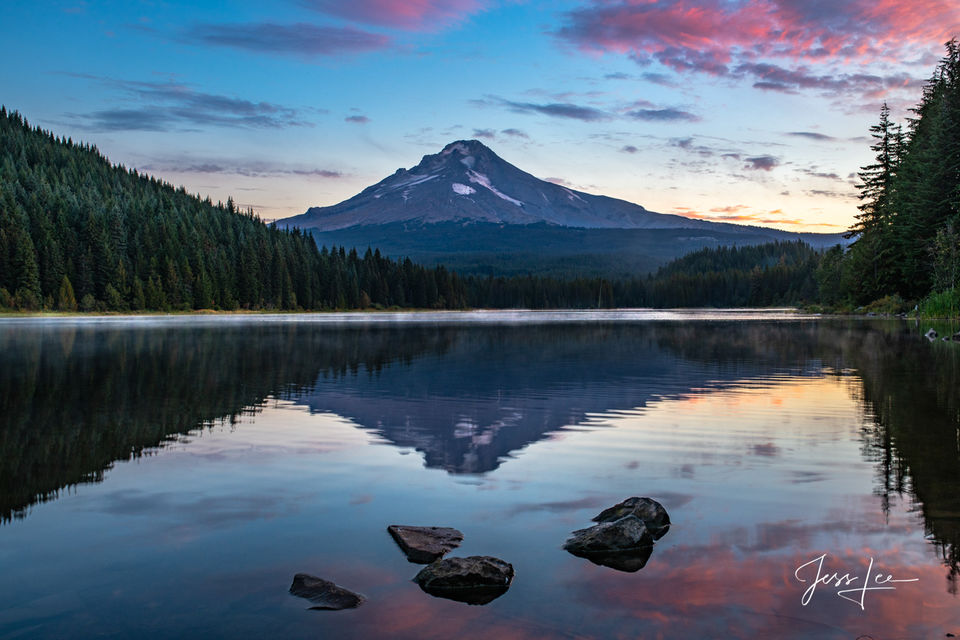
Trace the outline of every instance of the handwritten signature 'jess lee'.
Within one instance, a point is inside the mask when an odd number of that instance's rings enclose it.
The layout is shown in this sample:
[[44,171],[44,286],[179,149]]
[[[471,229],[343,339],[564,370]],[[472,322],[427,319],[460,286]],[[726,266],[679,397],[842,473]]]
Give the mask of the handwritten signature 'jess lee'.
[[[916,582],[920,578],[896,579],[890,574],[885,575],[881,572],[873,574],[874,564],[874,559],[870,556],[866,574],[860,583],[861,577],[848,572],[841,575],[839,572],[827,573],[823,565],[828,554],[825,553],[801,565],[796,569],[794,575],[797,580],[802,583],[812,582],[805,591],[801,599],[802,606],[807,606],[812,599],[818,585],[837,587],[836,595],[857,605],[863,610],[866,592],[870,591],[895,590],[894,583]],[[855,583],[859,585],[853,588],[842,589],[838,587],[849,587]],[[806,577],[801,577],[801,572],[806,569]],[[816,567],[816,577],[810,576]]]

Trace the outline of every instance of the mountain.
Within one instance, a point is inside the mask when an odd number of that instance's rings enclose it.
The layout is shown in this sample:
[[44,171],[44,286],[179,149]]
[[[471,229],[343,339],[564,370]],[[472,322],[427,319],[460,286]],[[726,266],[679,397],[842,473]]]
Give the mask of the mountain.
[[568,272],[580,275],[645,272],[696,249],[728,245],[761,244],[777,240],[802,239],[816,246],[831,246],[842,241],[841,235],[799,234],[772,229],[720,223],[652,212],[639,205],[614,198],[589,194],[539,179],[502,159],[478,140],[461,140],[447,145],[440,153],[426,156],[412,169],[398,169],[395,173],[337,205],[310,208],[303,214],[277,221],[278,227],[310,230],[320,244],[365,248],[372,245],[388,256],[406,256],[424,264],[444,264],[463,272],[511,274],[529,272]]
[[282,226],[331,231],[348,227],[389,224],[395,222],[417,222],[425,224],[466,221],[510,225],[528,225],[540,223],[575,228],[709,228],[711,223],[678,216],[653,213],[638,205],[622,200],[580,192],[537,178],[505,161],[478,140],[452,142],[438,154],[424,156],[418,165],[410,169],[398,169],[395,173],[344,202],[329,207],[312,207],[304,214],[280,221]]

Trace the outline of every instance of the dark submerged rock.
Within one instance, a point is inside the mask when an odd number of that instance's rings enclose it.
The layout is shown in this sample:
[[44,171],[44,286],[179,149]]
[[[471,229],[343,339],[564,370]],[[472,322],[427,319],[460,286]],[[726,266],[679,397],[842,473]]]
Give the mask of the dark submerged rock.
[[641,519],[631,513],[616,520],[602,522],[589,528],[573,531],[571,537],[564,543],[564,549],[576,555],[583,557],[636,550],[643,547],[652,547],[654,540],[652,535]]
[[463,539],[463,534],[456,529],[448,527],[426,527],[395,525],[389,525],[387,530],[404,552],[410,562],[425,564],[435,561],[453,549],[459,546]]
[[669,531],[670,523],[669,515],[663,506],[655,500],[645,497],[631,497],[618,504],[603,511],[593,518],[594,522],[602,523],[617,520],[628,515],[634,515],[642,521],[656,541]]
[[498,558],[487,556],[471,556],[469,557],[457,557],[438,560],[423,568],[414,579],[427,594],[476,605],[487,604],[507,591],[515,574],[512,565]]
[[571,554],[584,558],[597,565],[607,567],[624,572],[635,572],[644,568],[653,551],[653,545],[630,550],[606,553],[569,551]]
[[309,609],[320,610],[339,610],[357,607],[365,601],[365,597],[339,586],[334,583],[308,574],[299,573],[294,576],[293,582],[289,590],[291,594],[308,600],[315,604]]

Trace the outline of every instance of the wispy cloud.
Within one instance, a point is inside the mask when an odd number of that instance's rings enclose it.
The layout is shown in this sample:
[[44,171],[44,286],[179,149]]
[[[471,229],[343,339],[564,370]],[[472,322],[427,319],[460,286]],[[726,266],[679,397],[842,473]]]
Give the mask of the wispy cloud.
[[508,128],[501,131],[501,134],[516,138],[529,139],[530,137],[527,133],[522,130],[515,128]]
[[66,114],[81,128],[97,131],[119,131],[124,130],[163,131],[204,127],[265,128],[279,128],[311,125],[298,110],[273,103],[204,92],[182,83],[171,82],[127,81],[80,74],[66,74],[72,76],[94,81],[121,92],[127,100],[134,102],[136,106],[126,106],[80,114],[74,113]]
[[663,86],[673,88],[677,87],[678,83],[668,75],[660,73],[650,72],[645,72],[641,74],[641,78],[649,82]]
[[392,40],[387,36],[350,27],[319,26],[306,23],[286,24],[264,23],[244,23],[240,24],[203,24],[194,26],[186,32],[183,40],[189,43],[200,43],[243,50],[253,52],[307,58],[337,56],[382,50],[392,46]]
[[246,161],[240,162],[219,158],[198,158],[187,156],[184,157],[160,159],[138,167],[145,171],[164,173],[216,174],[233,175],[255,178],[291,176],[297,176],[309,178],[334,179],[346,177],[342,171],[325,168],[308,167],[265,161]]
[[[708,212],[698,212],[687,209],[677,212],[687,217],[706,220],[751,225],[766,225],[771,224],[806,227],[810,224],[796,218],[787,218],[782,216],[786,215],[782,209],[775,209],[770,211],[756,212],[749,212],[749,206],[739,204],[722,207],[713,208]],[[823,226],[835,226],[833,225],[819,225]]]
[[476,138],[483,138],[491,140],[495,139],[496,135],[495,131],[491,129],[473,129],[473,136]]
[[815,168],[802,169],[801,172],[811,177],[835,181],[843,181],[840,175],[835,172],[820,171]]
[[470,101],[474,106],[500,106],[517,113],[535,113],[557,118],[573,119],[588,122],[601,122],[623,118],[640,121],[668,123],[673,122],[695,122],[700,120],[699,116],[679,108],[660,108],[646,100],[636,100],[625,106],[621,104],[612,110],[608,110],[589,105],[565,102],[538,103],[513,101],[494,96],[488,96],[483,99]]
[[351,115],[344,118],[346,122],[358,124],[366,124],[370,122],[370,118],[364,115]]
[[620,151],[625,153],[634,154],[638,152],[639,150],[636,146],[632,145],[624,145],[620,150]]
[[803,138],[816,141],[835,141],[837,138],[817,132],[801,131],[795,131],[793,132],[789,132],[785,135]]
[[347,2],[340,0],[301,0],[302,5],[319,12],[361,23],[380,25],[398,29],[422,31],[437,30],[462,21],[470,15],[483,9],[487,3],[476,0],[351,0]]
[[781,164],[778,159],[769,155],[760,155],[762,156],[749,157],[745,158],[745,168],[752,170],[761,170],[769,172]]
[[613,115],[605,111],[589,106],[570,103],[536,103],[511,101],[493,96],[480,100],[475,100],[471,102],[478,106],[501,106],[517,113],[536,113],[556,118],[573,119],[588,122],[604,121],[612,119]]
[[667,122],[678,121],[695,122],[700,120],[699,116],[683,110],[671,108],[665,108],[663,109],[639,109],[627,112],[627,116],[635,120],[659,122]]

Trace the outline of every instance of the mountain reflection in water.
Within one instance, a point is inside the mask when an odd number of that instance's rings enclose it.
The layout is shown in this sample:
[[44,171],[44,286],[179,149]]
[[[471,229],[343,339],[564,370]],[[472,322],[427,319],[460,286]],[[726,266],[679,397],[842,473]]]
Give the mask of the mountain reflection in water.
[[4,522],[27,516],[31,507],[78,483],[99,482],[114,462],[143,455],[180,434],[257,412],[267,398],[289,399],[313,412],[335,413],[378,435],[382,442],[420,452],[426,465],[454,474],[486,474],[496,470],[520,450],[564,430],[601,424],[594,418],[619,412],[641,412],[653,403],[733,388],[770,385],[782,378],[844,376],[870,422],[862,433],[863,454],[876,465],[876,493],[888,500],[899,493],[910,496],[949,569],[949,588],[955,591],[960,557],[960,468],[958,453],[960,402],[960,345],[920,342],[918,328],[903,322],[816,321],[812,322],[664,322],[523,326],[395,326],[331,327],[297,323],[112,329],[92,326],[0,326],[0,517]]

